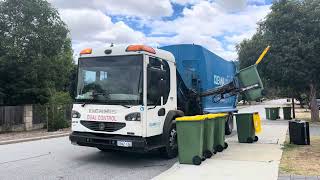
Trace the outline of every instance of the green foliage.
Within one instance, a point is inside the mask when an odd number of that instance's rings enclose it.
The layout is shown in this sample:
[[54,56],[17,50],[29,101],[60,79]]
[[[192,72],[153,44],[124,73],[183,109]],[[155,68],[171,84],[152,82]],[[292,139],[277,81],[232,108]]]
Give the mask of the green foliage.
[[71,113],[69,110],[71,109],[71,106],[69,104],[65,105],[54,105],[52,104],[47,106],[48,110],[48,128],[47,126],[48,131],[57,131],[57,130],[70,127],[71,122],[70,121],[71,117],[66,117],[72,114]]
[[62,105],[67,104],[72,104],[72,98],[71,98],[69,93],[67,92],[55,92],[51,97],[49,103],[50,104],[59,105],[64,104]]
[[72,55],[71,42],[68,36],[68,30],[65,24],[60,18],[58,13],[49,3],[44,0],[5,0],[0,2],[0,82],[1,86],[0,91],[0,97],[4,104],[13,105],[22,104],[47,103],[52,95],[52,92],[59,91],[68,91],[70,75],[74,67]]
[[320,43],[320,0],[310,0],[306,1],[296,0],[282,0],[275,1],[271,8],[271,11],[263,22],[259,23],[259,27],[256,33],[251,40],[246,40],[237,46],[241,68],[251,64],[259,57],[259,55],[267,45],[271,45],[271,50],[259,66],[259,70],[261,71],[261,75],[266,87],[273,88],[281,90],[279,95],[285,97],[291,96],[297,97],[309,90],[310,84],[319,85],[320,75],[319,51]]

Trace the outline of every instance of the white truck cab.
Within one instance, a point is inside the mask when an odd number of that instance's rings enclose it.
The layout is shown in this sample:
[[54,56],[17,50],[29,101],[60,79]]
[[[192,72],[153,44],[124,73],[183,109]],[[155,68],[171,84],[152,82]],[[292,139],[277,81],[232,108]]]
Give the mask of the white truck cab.
[[163,154],[170,158],[177,156],[177,148],[175,124],[175,117],[183,116],[183,112],[177,109],[176,66],[174,57],[170,52],[141,45],[131,45],[129,46],[115,46],[99,49],[85,49],[80,54],[78,66],[77,95],[73,106],[72,117],[72,133],[69,138],[73,144],[84,146],[96,147],[101,150],[106,151],[112,149],[130,151],[136,151],[145,152],[154,149],[160,149]]

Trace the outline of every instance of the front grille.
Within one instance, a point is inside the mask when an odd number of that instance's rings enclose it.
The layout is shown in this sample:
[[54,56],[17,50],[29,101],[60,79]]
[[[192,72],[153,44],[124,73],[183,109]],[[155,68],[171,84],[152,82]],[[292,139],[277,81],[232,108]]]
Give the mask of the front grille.
[[125,127],[126,125],[125,123],[113,122],[104,122],[88,121],[80,121],[81,124],[87,128],[94,131],[99,131],[110,132],[114,132],[121,129]]

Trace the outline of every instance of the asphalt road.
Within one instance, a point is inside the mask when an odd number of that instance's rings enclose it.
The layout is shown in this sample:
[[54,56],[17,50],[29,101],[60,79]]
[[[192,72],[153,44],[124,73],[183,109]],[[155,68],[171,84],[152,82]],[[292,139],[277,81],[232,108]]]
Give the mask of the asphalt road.
[[[91,180],[97,180],[101,179],[106,180],[124,180],[128,179],[133,180],[139,180],[150,179],[156,176],[162,172],[170,168],[178,159],[165,160],[156,152],[145,154],[139,154],[123,152],[117,152],[109,153],[101,152],[95,148],[83,147],[71,145],[67,137],[62,138],[58,138],[6,145],[0,145],[0,180],[54,180],[76,179]],[[256,111],[260,112],[261,116],[265,118],[264,109],[265,106],[272,106],[282,104],[284,101],[275,100],[260,105],[245,107],[239,107],[239,112],[252,112]],[[237,135],[234,131],[231,136]]]
[[156,152],[145,154],[139,154],[123,152],[113,152],[111,153],[101,152],[95,148],[83,147],[71,145],[67,137],[59,138],[43,140],[0,146],[0,180],[52,180],[78,179],[89,180],[97,180],[101,179],[106,180],[122,180],[126,179],[137,180],[150,179],[171,167],[177,160],[176,159],[168,160],[161,158],[159,154]]

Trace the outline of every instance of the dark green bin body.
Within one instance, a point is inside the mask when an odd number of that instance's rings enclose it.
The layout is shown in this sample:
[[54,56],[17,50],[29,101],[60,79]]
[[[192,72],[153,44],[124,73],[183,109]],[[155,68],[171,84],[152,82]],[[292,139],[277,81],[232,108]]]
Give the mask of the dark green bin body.
[[266,119],[272,120],[276,120],[280,118],[279,116],[279,112],[280,108],[278,107],[274,107],[272,108],[265,108],[266,112]]
[[225,129],[226,117],[219,117],[214,119],[215,126],[214,131],[214,149],[216,152],[220,152],[224,149],[226,144],[225,143]]
[[203,152],[207,154],[209,151],[211,154],[211,156],[214,152],[214,137],[215,123],[215,119],[206,119],[204,122],[204,137],[203,148]]
[[283,107],[283,114],[284,120],[291,120],[292,119],[291,114],[291,109],[293,108],[289,107]]
[[241,143],[252,143],[255,139],[255,130],[253,120],[253,114],[255,113],[241,113],[234,115],[236,116],[236,120],[238,137],[238,141]]
[[242,69],[241,69],[237,75],[240,85],[241,88],[245,88],[249,87],[253,85],[258,85],[258,88],[255,88],[244,92],[244,95],[247,101],[253,101],[258,99],[262,97],[262,92],[264,88],[261,79],[257,70],[257,66],[255,65],[253,65],[246,68]]
[[203,154],[204,126],[204,122],[206,122],[202,120],[200,121],[176,121],[178,144],[179,162],[182,164],[193,164],[193,158],[196,156],[203,158]]

